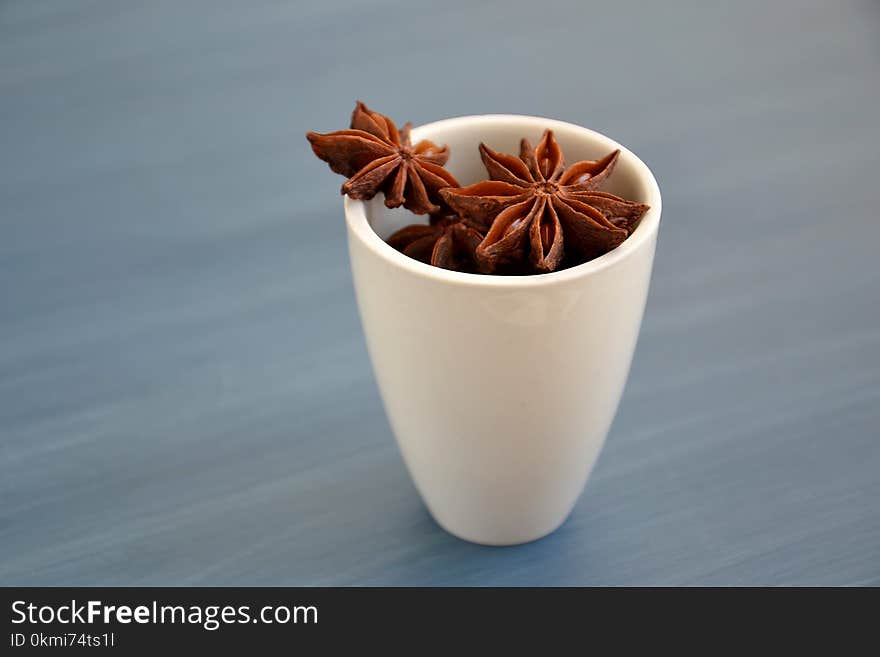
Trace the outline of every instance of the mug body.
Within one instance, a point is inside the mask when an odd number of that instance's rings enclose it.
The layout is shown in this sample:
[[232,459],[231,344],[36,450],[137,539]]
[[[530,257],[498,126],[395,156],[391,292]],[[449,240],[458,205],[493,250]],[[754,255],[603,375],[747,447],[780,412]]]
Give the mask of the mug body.
[[370,355],[389,421],[415,485],[437,524],[458,537],[481,544],[506,545],[536,540],[562,525],[582,491],[612,423],[629,371],[648,291],[661,210],[659,189],[649,170],[635,155],[606,137],[581,127],[542,118],[502,115],[465,117],[429,124],[413,130],[413,142],[425,139],[450,146],[452,155],[447,167],[464,185],[486,177],[476,148],[481,140],[499,151],[517,153],[522,136],[536,143],[544,129],[552,128],[568,162],[598,158],[619,147],[621,156],[606,190],[652,206],[632,235],[616,249],[588,263],[562,271],[532,276],[487,276],[447,271],[413,260],[389,247],[382,239],[404,224],[426,220],[401,210],[386,210],[380,196],[367,203],[345,199],[350,255],[357,299]]

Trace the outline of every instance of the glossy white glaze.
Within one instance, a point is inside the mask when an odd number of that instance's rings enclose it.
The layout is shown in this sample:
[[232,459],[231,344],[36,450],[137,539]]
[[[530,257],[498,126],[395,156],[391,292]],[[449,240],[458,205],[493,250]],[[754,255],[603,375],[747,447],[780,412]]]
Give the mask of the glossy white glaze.
[[485,177],[476,147],[481,140],[500,151],[517,152],[520,137],[537,140],[545,127],[553,128],[569,162],[598,157],[621,147],[620,161],[607,189],[653,206],[633,235],[616,250],[578,267],[539,276],[515,277],[469,275],[434,268],[403,256],[381,240],[412,215],[386,209],[379,197],[368,203],[345,200],[351,262],[364,332],[388,417],[413,480],[435,520],[452,534],[473,542],[496,545],[516,544],[541,538],[561,525],[581,493],[613,420],[630,367],[648,290],[661,211],[660,191],[650,171],[633,153],[598,133],[570,124],[534,117],[493,115],[457,118],[426,125],[413,131],[413,137],[448,144],[453,152],[448,166],[463,184]]

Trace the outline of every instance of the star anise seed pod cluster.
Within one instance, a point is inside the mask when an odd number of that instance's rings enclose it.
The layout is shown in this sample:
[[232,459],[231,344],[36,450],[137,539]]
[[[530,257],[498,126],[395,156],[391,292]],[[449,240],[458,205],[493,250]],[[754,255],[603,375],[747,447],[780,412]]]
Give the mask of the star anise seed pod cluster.
[[551,130],[546,130],[536,148],[523,138],[519,156],[500,153],[481,143],[479,150],[490,179],[463,188],[443,166],[449,158],[448,148],[424,140],[412,147],[409,122],[400,131],[390,119],[358,102],[352,116],[350,129],[324,134],[310,132],[306,135],[316,155],[328,163],[333,171],[348,177],[341,191],[353,198],[367,200],[383,191],[388,208],[403,206],[416,214],[430,214],[430,224],[411,224],[392,234],[387,241],[392,247],[413,258],[438,267],[472,273],[495,274],[523,274],[544,273],[581,264],[618,247],[632,232],[650,207],[597,189],[611,176],[620,153],[617,150],[600,159],[580,161],[566,167],[563,154]]
[[442,188],[460,186],[455,178],[443,167],[449,156],[448,148],[424,140],[413,146],[410,139],[411,123],[406,123],[400,131],[391,119],[369,109],[363,102],[358,102],[351,118],[351,129],[324,134],[312,132],[306,134],[316,156],[328,163],[331,170],[348,178],[340,192],[358,200],[370,200],[381,190],[384,194],[386,207],[393,208],[403,206],[416,214],[438,213],[445,205],[438,192]]
[[520,157],[496,152],[484,144],[479,145],[481,156],[491,179],[462,188],[441,190],[441,194],[451,208],[464,218],[489,227],[485,237],[474,252],[482,273],[542,273],[554,271],[563,263],[580,264],[612,250],[625,240],[648,209],[646,204],[632,202],[608,193],[595,191],[611,174],[619,156],[618,150],[598,160],[579,161],[566,168],[562,151],[551,130],[547,130],[535,149],[526,139],[521,140]]
[[454,215],[432,215],[430,225],[413,224],[400,229],[387,239],[387,243],[404,254],[421,261],[442,268],[470,273],[480,273],[475,257],[476,248],[484,238],[484,232],[481,227]]

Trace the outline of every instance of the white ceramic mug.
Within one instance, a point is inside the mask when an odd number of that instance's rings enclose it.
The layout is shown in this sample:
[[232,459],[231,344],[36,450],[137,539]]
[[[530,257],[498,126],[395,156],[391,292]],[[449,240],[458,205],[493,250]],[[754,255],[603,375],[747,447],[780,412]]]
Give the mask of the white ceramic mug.
[[425,223],[427,218],[385,208],[380,195],[368,203],[345,198],[350,256],[358,302],[369,351],[385,408],[408,470],[427,507],[440,526],[458,537],[481,544],[508,545],[539,539],[559,527],[571,511],[600,452],[619,403],[634,352],[647,295],[661,212],[660,191],[651,171],[632,152],[608,138],[583,127],[544,118],[508,115],[485,115],[442,120],[412,130],[413,143],[424,138],[451,147],[448,168],[463,185],[487,178],[477,148],[481,140],[500,152],[517,153],[522,136],[536,144],[545,128],[552,128],[568,162],[598,158],[617,148],[622,151],[615,171],[603,189],[652,206],[632,235],[618,248],[590,262],[558,272],[531,276],[489,276],[454,272],[426,265],[397,252],[382,240],[406,223]]

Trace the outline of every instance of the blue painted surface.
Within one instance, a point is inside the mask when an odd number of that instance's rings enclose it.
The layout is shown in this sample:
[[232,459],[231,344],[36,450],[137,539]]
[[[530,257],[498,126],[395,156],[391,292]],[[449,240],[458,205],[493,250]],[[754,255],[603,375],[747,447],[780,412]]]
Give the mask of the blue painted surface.
[[[880,219],[878,215],[880,10],[873,2],[742,2],[711,8],[702,3],[466,2],[168,2],[51,1],[0,4],[0,584],[291,584],[880,584]],[[631,378],[605,451],[571,519],[551,538],[504,550],[469,545],[447,535],[429,519],[405,473],[378,399],[357,317],[345,249],[339,183],[307,149],[304,131],[342,128],[357,97],[397,119],[418,123],[461,114],[509,112],[557,117],[594,128],[628,144],[655,170],[664,192],[664,219],[653,287]]]

